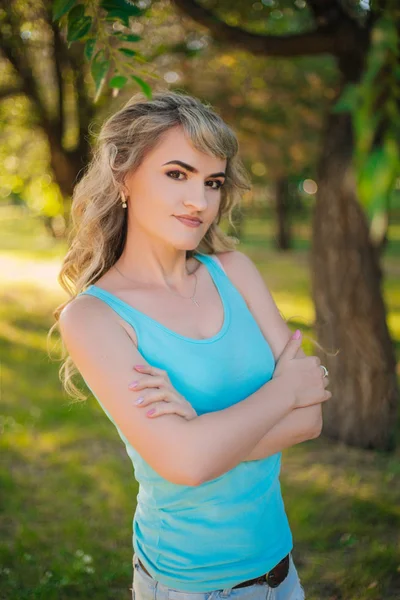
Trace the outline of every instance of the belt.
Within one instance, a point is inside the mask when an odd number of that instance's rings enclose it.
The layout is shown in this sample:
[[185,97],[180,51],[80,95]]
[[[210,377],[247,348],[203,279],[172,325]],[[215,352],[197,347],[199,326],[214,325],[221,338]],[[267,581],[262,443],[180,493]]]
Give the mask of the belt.
[[[289,571],[289,560],[290,552],[271,570],[260,576],[240,583],[232,587],[231,589],[244,587],[256,584],[261,584],[265,582],[272,588],[275,588],[279,586],[287,576]],[[153,578],[147,570],[142,563],[138,557],[138,562],[142,568],[149,577]]]

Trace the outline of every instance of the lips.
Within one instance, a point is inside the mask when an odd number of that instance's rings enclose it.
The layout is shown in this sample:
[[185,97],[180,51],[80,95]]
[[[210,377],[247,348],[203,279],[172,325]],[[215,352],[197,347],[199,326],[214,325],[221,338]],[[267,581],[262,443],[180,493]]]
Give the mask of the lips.
[[198,227],[201,225],[201,221],[200,221],[196,219],[192,219],[184,217],[176,216],[177,219],[182,223],[187,226],[192,227]]
[[177,218],[188,220],[189,220],[200,223],[202,222],[199,218],[195,217],[191,217],[186,215],[178,215]]

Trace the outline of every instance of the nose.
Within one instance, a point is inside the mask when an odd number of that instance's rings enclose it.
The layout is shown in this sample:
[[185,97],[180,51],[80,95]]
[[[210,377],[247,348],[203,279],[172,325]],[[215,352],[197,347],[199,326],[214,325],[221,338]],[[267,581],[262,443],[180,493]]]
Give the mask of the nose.
[[186,195],[186,200],[184,200],[184,205],[194,207],[198,211],[202,211],[206,209],[208,205],[208,202],[206,194],[206,188],[203,182],[202,184],[193,186],[190,191],[188,189],[185,191],[189,191],[189,194]]

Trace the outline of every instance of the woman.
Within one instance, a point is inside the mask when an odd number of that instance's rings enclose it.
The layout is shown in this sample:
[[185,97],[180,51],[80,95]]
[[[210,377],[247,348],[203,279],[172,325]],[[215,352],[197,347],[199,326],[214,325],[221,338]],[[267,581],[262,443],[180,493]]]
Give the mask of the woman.
[[239,147],[234,133],[212,109],[191,96],[161,90],[150,101],[137,94],[102,125],[93,159],[75,189],[72,210],[74,228],[70,248],[63,262],[59,280],[72,297],[55,312],[69,357],[62,368],[66,390],[78,393],[70,380],[74,364],[116,428],[134,465],[139,491],[133,525],[133,597],[137,600],[207,600],[215,596],[256,599],[297,600],[305,597],[291,554],[293,542],[280,491],[279,476],[282,449],[319,435],[321,428],[321,403],[329,399],[327,372],[317,357],[304,357],[299,336],[289,340],[290,332],[255,266],[218,227],[221,217],[229,216],[250,183],[237,153]]

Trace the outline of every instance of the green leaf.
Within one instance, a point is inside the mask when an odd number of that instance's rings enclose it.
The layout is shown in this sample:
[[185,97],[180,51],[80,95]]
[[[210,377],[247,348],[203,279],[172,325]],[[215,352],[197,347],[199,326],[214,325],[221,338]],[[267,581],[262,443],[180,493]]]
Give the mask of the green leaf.
[[385,65],[387,54],[385,49],[371,47],[368,58],[367,65],[362,78],[362,81],[364,84],[371,85],[378,77]]
[[137,52],[128,48],[118,48],[118,51],[126,55],[127,56],[134,56],[138,53]]
[[100,3],[100,8],[106,10],[107,14],[105,20],[111,20],[120,19],[125,26],[129,28],[129,19],[131,16],[138,17],[143,15],[145,11],[132,4],[127,0],[102,0]]
[[359,98],[358,86],[355,84],[347,84],[344,88],[342,93],[338,100],[332,109],[334,113],[348,112],[352,112],[356,108]]
[[139,53],[137,52],[135,57],[135,61],[136,61],[143,64],[148,62],[148,60]]
[[113,35],[118,36],[119,41],[128,42],[136,42],[142,40],[142,37],[138,35],[134,34],[125,34],[121,32],[118,32]]
[[63,16],[76,4],[77,0],[54,0],[52,7],[52,20],[53,22],[60,19]]
[[362,166],[358,171],[358,189],[361,202],[366,209],[370,218],[377,212],[383,209],[387,200],[388,195],[392,189],[398,173],[400,164],[400,157],[398,145],[395,140],[388,135],[385,139],[383,146],[377,147],[371,152]]
[[84,37],[89,31],[91,27],[92,23],[92,17],[83,15],[85,9],[83,5],[76,5],[68,14],[68,22],[67,41],[72,42],[76,41]]
[[137,82],[142,89],[145,95],[150,99],[152,98],[152,90],[150,86],[139,77],[134,75],[131,75],[132,79]]
[[143,14],[143,10],[133,4],[127,0],[102,0],[100,3],[100,7],[110,13],[115,12],[124,13],[129,16],[139,16]]
[[121,88],[127,83],[128,79],[127,77],[119,75],[115,75],[117,76],[112,77],[110,81],[109,82],[109,87],[114,88],[120,89]]
[[94,50],[95,46],[97,40],[94,38],[90,38],[86,41],[84,49],[84,54],[87,60],[90,61],[93,55]]
[[71,10],[70,11],[68,15],[68,22],[71,22],[84,16],[85,8],[82,4],[79,4],[76,6]]
[[96,96],[95,101],[97,100],[100,91],[110,66],[110,61],[106,58],[105,51],[102,49],[97,52],[91,64],[91,73],[95,83],[96,92]]
[[372,114],[362,105],[353,116],[353,126],[355,133],[355,141],[354,143],[355,153],[357,160],[363,162],[365,158],[372,146],[378,126],[382,118],[382,112],[377,110]]

